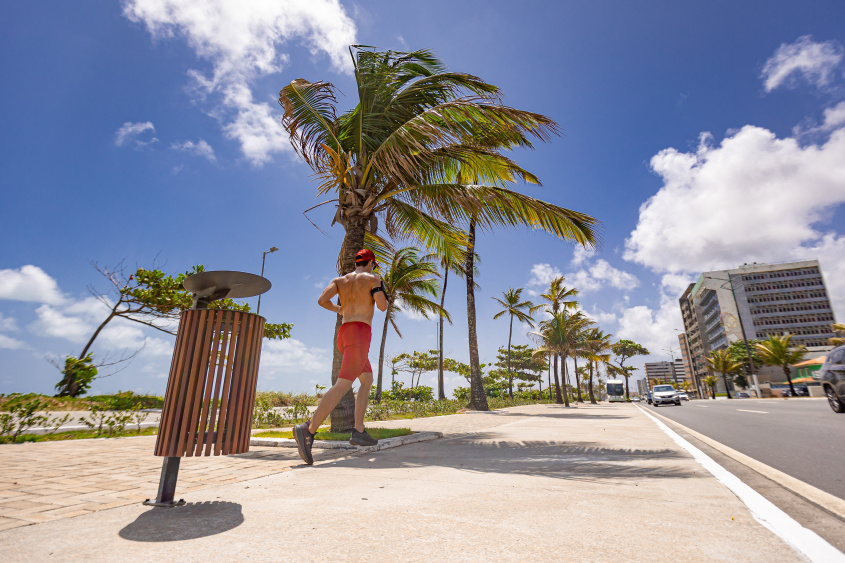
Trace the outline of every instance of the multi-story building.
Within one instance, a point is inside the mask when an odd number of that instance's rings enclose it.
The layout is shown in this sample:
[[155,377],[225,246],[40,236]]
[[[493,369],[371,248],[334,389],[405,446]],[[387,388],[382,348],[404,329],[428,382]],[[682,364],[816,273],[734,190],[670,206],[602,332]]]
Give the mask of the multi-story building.
[[685,375],[683,360],[679,358],[671,362],[669,361],[654,362],[645,364],[646,374],[649,389],[655,385],[654,381],[657,380],[675,384],[680,388],[684,382],[689,380]]
[[681,353],[681,360],[683,367],[683,373],[686,380],[690,381],[694,389],[698,391],[698,383],[693,371],[692,360],[689,350],[686,335],[685,333],[679,333],[678,336],[679,342],[679,346]]
[[744,264],[737,268],[702,273],[696,283],[690,285],[679,300],[693,375],[699,386],[702,379],[708,375],[705,359],[712,351],[726,348],[731,342],[744,339],[765,339],[771,335],[793,334],[792,342],[809,348],[826,346],[828,338],[834,336],[831,325],[834,321],[834,315],[818,261],[808,260],[778,264]]

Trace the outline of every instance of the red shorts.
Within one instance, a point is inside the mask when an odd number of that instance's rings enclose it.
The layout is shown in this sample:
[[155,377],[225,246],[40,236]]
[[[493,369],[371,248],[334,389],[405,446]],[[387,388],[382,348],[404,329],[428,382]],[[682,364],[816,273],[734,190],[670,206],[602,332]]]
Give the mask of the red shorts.
[[343,357],[338,378],[354,381],[362,373],[372,373],[372,368],[369,361],[368,356],[371,339],[371,326],[362,322],[349,322],[341,325],[337,339],[337,346]]

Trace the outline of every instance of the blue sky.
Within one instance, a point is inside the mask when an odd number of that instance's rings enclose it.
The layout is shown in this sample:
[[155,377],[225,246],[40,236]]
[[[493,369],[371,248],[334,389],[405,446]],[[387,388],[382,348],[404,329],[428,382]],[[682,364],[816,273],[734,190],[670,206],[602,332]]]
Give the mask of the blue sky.
[[[477,298],[481,361],[489,361],[507,340],[507,321],[491,319],[498,309],[491,298],[514,286],[536,293],[559,271],[580,290],[582,306],[607,332],[645,344],[654,355],[637,361],[667,359],[681,321],[676,298],[699,271],[751,262],[820,258],[837,314],[845,307],[845,237],[841,228],[845,181],[845,6],[840,2],[795,3],[561,2],[247,2],[220,0],[129,0],[121,2],[0,3],[0,66],[6,87],[0,91],[0,188],[0,236],[0,392],[51,391],[60,374],[46,359],[78,353],[104,313],[86,288],[107,289],[107,282],[89,264],[159,265],[174,273],[194,266],[259,272],[262,252],[275,244],[282,252],[268,256],[266,273],[274,288],[261,299],[267,320],[294,323],[292,340],[264,344],[259,387],[307,392],[328,381],[333,316],[315,306],[318,293],[331,277],[343,232],[337,226],[323,237],[301,214],[317,202],[310,170],[296,159],[280,125],[279,89],[297,77],[334,82],[343,93],[353,94],[347,45],[355,42],[393,50],[430,48],[454,70],[473,73],[503,88],[508,105],[547,114],[560,123],[564,136],[514,156],[543,181],[543,187],[520,186],[525,193],[596,216],[602,223],[602,246],[589,254],[544,234],[516,230],[479,234],[478,251],[483,259]],[[126,370],[96,382],[93,391],[164,392],[173,338],[136,325],[114,323],[93,348],[99,357],[147,345]],[[455,319],[446,336],[446,354],[466,361],[465,288],[452,278],[446,302]],[[433,348],[436,323],[402,316],[403,340],[390,333],[387,354]],[[326,206],[309,216],[327,230],[333,212]],[[529,343],[523,326],[515,332],[515,343]],[[348,109],[354,100],[341,95],[338,107]]]

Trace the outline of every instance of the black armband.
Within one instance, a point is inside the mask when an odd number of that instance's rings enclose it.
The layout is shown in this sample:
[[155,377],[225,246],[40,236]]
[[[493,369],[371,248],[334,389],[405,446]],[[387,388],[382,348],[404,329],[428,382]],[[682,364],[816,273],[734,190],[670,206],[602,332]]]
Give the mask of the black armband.
[[371,296],[373,296],[378,292],[382,292],[386,294],[383,279],[379,287],[373,288],[370,291]]

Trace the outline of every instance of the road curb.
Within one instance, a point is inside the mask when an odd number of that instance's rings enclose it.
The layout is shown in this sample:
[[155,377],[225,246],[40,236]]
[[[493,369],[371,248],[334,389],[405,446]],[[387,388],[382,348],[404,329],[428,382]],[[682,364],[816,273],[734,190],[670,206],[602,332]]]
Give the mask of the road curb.
[[649,413],[681,429],[702,442],[777,483],[787,489],[829,512],[845,520],[845,500],[841,499],[767,465],[706,436],[699,433],[669,418],[654,412]]
[[[347,442],[335,441],[315,441],[313,445],[314,449],[322,449],[341,450],[365,452],[374,452],[410,444],[438,439],[442,437],[444,433],[438,432],[417,432],[407,435],[379,440],[379,443],[374,446],[356,446],[352,445]],[[250,440],[250,446],[281,447],[297,448],[296,441],[292,439],[276,438],[268,438],[252,437]]]

